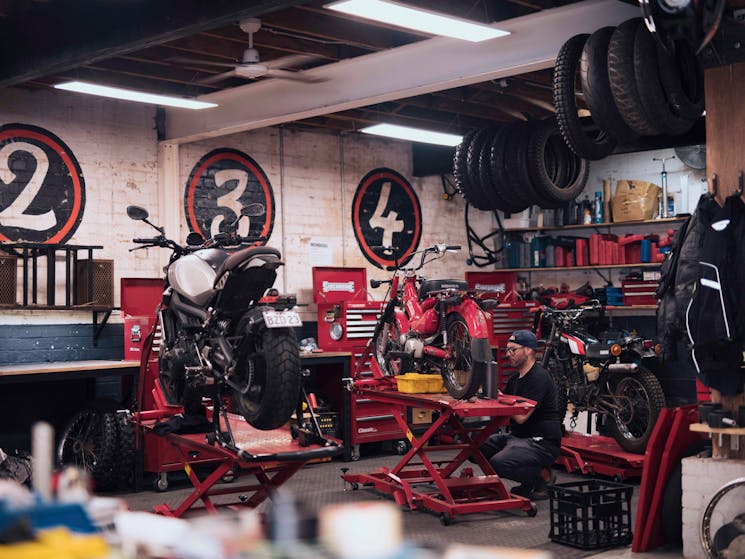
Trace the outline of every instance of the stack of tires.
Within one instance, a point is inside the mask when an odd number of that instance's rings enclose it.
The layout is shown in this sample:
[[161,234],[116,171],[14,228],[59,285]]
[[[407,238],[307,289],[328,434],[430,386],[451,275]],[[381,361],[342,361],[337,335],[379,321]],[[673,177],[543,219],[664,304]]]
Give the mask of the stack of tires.
[[500,210],[506,213],[516,213],[534,204],[544,208],[558,208],[577,197],[583,190],[589,171],[589,163],[571,151],[562,138],[556,119],[552,118],[544,121],[513,123],[499,128],[470,130],[455,150],[453,171],[457,187],[471,205],[481,210]]
[[[577,156],[591,160],[598,160],[608,155],[619,145],[630,145],[643,136],[674,136],[686,133],[701,115],[704,107],[704,92],[703,69],[691,46],[683,40],[662,47],[647,29],[641,18],[633,18],[616,27],[604,27],[592,33],[573,36],[563,45],[558,54],[554,70],[553,91],[557,120],[565,141]],[[578,117],[576,97],[581,92],[592,118],[593,124],[589,126]]]

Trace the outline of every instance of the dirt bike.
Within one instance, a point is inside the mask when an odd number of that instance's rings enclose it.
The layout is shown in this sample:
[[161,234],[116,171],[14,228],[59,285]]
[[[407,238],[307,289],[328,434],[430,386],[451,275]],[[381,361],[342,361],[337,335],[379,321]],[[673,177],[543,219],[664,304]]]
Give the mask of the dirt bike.
[[612,436],[624,450],[634,453],[644,453],[659,414],[665,406],[665,397],[659,381],[642,363],[648,359],[656,357],[657,353],[652,341],[638,336],[625,335],[609,342],[600,341],[583,329],[583,319],[588,313],[602,311],[602,306],[595,300],[579,308],[560,310],[544,306],[540,317],[551,325],[541,362],[556,383],[559,412],[563,419],[569,403],[573,405],[572,422],[576,422],[578,412],[585,411],[603,415]]
[[259,237],[242,237],[237,233],[240,220],[244,217],[262,215],[265,211],[262,203],[245,206],[233,222],[223,222],[223,231],[206,240],[198,233],[190,233],[184,247],[165,237],[164,230],[148,221],[148,213],[143,207],[129,206],[126,212],[131,219],[142,221],[158,230],[159,235],[151,238],[135,238],[133,242],[143,245],[130,250],[154,247],[169,248],[172,252],[167,266],[163,296],[156,314],[163,332],[159,352],[159,382],[168,404],[184,406],[185,413],[199,414],[204,396],[220,399],[223,392],[232,392],[231,405],[255,428],[266,430],[274,429],[286,423],[295,409],[301,393],[301,366],[294,327],[302,325],[298,313],[291,310],[292,298],[285,309],[263,305],[260,300],[275,281],[277,268],[283,264],[279,250],[265,246],[245,246],[265,240]]
[[486,311],[498,301],[491,299],[479,299],[475,291],[469,290],[466,282],[461,280],[428,280],[416,274],[424,265],[445,256],[446,252],[457,252],[462,247],[438,244],[412,254],[412,261],[418,259],[418,265],[409,268],[399,265],[393,247],[375,247],[381,252],[394,255],[394,265],[387,268],[394,274],[389,280],[370,280],[371,287],[376,288],[383,284],[389,284],[385,305],[371,340],[373,357],[384,375],[390,376],[412,371],[441,374],[448,393],[455,398],[466,399],[476,394],[484,379],[492,354],[488,339],[488,318]]

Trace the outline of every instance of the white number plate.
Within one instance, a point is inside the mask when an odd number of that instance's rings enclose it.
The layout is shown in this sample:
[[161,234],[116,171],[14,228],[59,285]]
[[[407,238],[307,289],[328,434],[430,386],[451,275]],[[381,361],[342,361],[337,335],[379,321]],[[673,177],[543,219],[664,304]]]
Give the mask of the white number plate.
[[267,311],[263,311],[264,322],[268,328],[297,327],[302,326],[302,322],[298,312],[289,310],[281,311],[265,310]]

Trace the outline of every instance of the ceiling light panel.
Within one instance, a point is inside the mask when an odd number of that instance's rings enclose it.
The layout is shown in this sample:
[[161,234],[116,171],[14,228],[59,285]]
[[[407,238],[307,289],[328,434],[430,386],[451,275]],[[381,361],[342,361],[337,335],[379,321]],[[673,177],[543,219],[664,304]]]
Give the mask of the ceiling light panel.
[[361,17],[427,33],[451,37],[473,42],[478,42],[508,35],[509,32],[481,24],[427,10],[412,7],[386,0],[341,0],[324,6],[325,8]]
[[447,146],[457,146],[461,141],[463,136],[451,134],[416,128],[383,123],[370,126],[360,130],[359,132],[415,142],[428,143]]
[[196,109],[194,110],[209,108],[219,106],[214,103],[198,101],[191,99],[182,98],[150,93],[113,87],[98,85],[85,82],[73,81],[55,85],[54,88],[58,89],[124,100],[153,104],[179,108]]

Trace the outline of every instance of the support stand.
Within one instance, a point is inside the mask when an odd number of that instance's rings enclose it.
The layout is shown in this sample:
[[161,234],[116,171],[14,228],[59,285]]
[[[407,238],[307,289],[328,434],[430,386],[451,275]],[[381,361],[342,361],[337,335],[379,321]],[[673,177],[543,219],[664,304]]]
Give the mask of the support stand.
[[[502,510],[523,510],[533,517],[537,512],[535,505],[526,498],[510,495],[504,485],[480,450],[480,446],[500,427],[507,423],[511,415],[527,413],[534,405],[531,401],[504,395],[494,399],[455,400],[444,394],[405,394],[397,391],[395,378],[385,377],[353,382],[348,388],[357,394],[373,401],[411,408],[428,408],[439,415],[422,436],[415,437],[406,421],[405,414],[396,414],[395,418],[411,443],[411,448],[392,469],[383,468],[368,474],[346,474],[341,477],[352,485],[352,489],[358,489],[360,485],[371,486],[376,490],[393,496],[397,504],[406,505],[412,510],[423,508],[439,514],[442,524],[449,525],[457,515]],[[474,429],[464,424],[464,418],[489,418],[484,426]],[[438,451],[458,451],[453,458],[442,460],[431,459],[430,454]],[[474,476],[471,466],[458,470],[469,458],[479,466],[486,475]],[[445,430],[458,442],[454,444],[440,444],[437,436]],[[420,462],[412,462],[416,456]]]
[[597,474],[612,477],[618,482],[635,477],[641,477],[645,460],[644,455],[635,454],[624,451],[613,438],[597,435],[590,436],[572,432],[568,432],[562,439],[561,452],[555,463],[564,467],[567,472],[579,471],[584,475],[590,475]]

